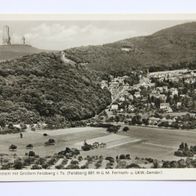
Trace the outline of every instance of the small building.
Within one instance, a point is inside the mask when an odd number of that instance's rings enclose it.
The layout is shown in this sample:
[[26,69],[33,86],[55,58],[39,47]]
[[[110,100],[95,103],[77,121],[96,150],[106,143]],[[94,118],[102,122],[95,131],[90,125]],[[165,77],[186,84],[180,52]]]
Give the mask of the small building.
[[111,106],[111,110],[118,110],[119,109],[119,105],[117,104],[112,104]]
[[128,107],[128,111],[133,112],[134,112],[134,106],[130,104]]
[[125,97],[123,96],[122,95],[119,99],[120,102],[124,102],[125,101]]
[[182,102],[177,102],[176,106],[177,106],[178,109],[181,108],[182,104]]
[[172,108],[171,108],[169,103],[161,103],[160,106],[160,110],[162,110],[164,112],[169,112],[167,113],[172,112],[173,112]]
[[128,52],[132,50],[132,48],[128,47],[122,47],[121,50],[122,51]]
[[133,100],[133,95],[130,94],[128,97],[129,100]]
[[140,98],[141,96],[140,91],[139,93],[138,91],[134,93],[135,98]]
[[171,88],[170,91],[173,96],[176,95],[178,95],[178,89],[176,88]]

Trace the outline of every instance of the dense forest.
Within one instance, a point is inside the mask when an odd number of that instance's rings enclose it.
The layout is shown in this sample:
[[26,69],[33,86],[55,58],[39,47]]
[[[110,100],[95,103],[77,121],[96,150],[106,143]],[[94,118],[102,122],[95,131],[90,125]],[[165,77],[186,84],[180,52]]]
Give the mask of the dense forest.
[[21,122],[28,123],[35,123],[41,120],[47,122],[53,121],[63,123],[67,121],[75,121],[89,118],[103,110],[111,101],[111,97],[109,91],[101,88],[96,79],[96,73],[88,70],[80,66],[75,66],[62,62],[58,53],[42,53],[26,56],[10,61],[0,63],[0,121],[1,125],[7,124],[8,122],[17,123]]

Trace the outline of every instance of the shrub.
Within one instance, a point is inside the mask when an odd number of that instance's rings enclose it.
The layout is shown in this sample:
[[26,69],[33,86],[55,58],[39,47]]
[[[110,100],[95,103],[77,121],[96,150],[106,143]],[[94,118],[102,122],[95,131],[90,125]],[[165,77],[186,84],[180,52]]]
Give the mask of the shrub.
[[29,151],[28,156],[33,157],[36,155],[34,151]]
[[123,154],[122,153],[119,157],[119,159],[126,159],[125,155]]
[[15,160],[14,163],[13,167],[15,168],[13,169],[18,169],[19,170],[23,168],[23,164],[21,160]]
[[33,148],[33,145],[32,144],[28,144],[26,147],[27,149],[31,148],[29,149]]
[[127,166],[125,167],[128,168],[139,168],[141,167],[137,164],[133,163]]
[[89,145],[85,145],[81,147],[83,151],[87,151],[91,150],[91,146]]
[[74,155],[79,155],[80,153],[80,151],[78,149],[74,148],[72,148],[71,151],[73,154]]
[[48,145],[55,145],[55,140],[54,139],[50,139],[46,142],[45,143],[46,147]]
[[114,162],[114,158],[112,157],[106,157],[105,160],[107,160],[111,162]]
[[97,169],[101,167],[102,165],[102,161],[97,161],[95,164],[95,168]]
[[129,127],[125,126],[123,129],[124,133],[125,132],[129,131]]
[[71,164],[67,166],[66,169],[79,169],[81,168],[77,165],[75,165]]
[[17,146],[13,144],[11,144],[9,148],[9,150],[14,151],[17,149]]
[[186,167],[186,163],[184,159],[182,159],[178,161],[179,168],[185,168]]
[[54,167],[57,169],[63,169],[65,167],[63,166],[65,165],[61,164]]
[[40,165],[44,165],[46,161],[46,159],[44,158],[39,158],[36,162],[36,164]]
[[3,170],[7,170],[11,169],[12,165],[11,163],[7,163],[7,164],[2,165],[1,169]]
[[28,157],[24,159],[24,166],[28,166],[32,164],[33,162],[34,164],[35,159],[32,157]]
[[31,167],[32,170],[36,170],[41,169],[43,168],[39,165],[35,164]]
[[120,126],[110,125],[107,129],[108,132],[113,133],[117,133],[120,128]]
[[71,164],[76,165],[80,164],[79,163],[77,160],[73,160],[72,159]]
[[78,161],[82,161],[83,159],[83,157],[82,156],[78,156]]

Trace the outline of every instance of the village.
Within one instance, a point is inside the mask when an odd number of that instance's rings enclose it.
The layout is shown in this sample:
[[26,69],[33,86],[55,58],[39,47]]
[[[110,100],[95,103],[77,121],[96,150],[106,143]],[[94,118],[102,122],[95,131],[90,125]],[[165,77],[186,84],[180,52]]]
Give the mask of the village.
[[182,129],[192,129],[196,128],[196,71],[194,70],[183,69],[183,70],[164,71],[160,72],[145,73],[145,74],[141,72],[139,76],[139,83],[134,85],[130,85],[126,81],[129,76],[127,76],[112,78],[110,82],[103,80],[101,84],[102,88],[107,88],[110,90],[112,97],[112,102],[110,106],[99,116],[99,120],[107,122],[124,123],[124,124],[145,126],[158,127],[168,127]]

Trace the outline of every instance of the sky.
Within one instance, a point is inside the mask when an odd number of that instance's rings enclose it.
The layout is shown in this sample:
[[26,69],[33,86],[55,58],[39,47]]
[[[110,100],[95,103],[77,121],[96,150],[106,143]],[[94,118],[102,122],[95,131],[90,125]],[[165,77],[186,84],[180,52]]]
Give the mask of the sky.
[[162,20],[158,21],[144,21],[124,20],[96,21],[91,20],[87,21],[83,20],[75,21],[70,21],[0,21],[0,44],[2,44],[2,30],[4,25],[8,25],[10,27],[11,41],[13,44],[17,44],[22,43],[22,36],[25,36],[26,40],[26,43],[38,48],[42,49],[53,50],[61,50],[74,47],[90,45],[97,45],[102,44],[109,43],[120,40],[137,36],[148,35],[165,28],[180,24],[187,22],[188,21],[180,21],[182,20],[174,21],[170,20],[166,21]]

